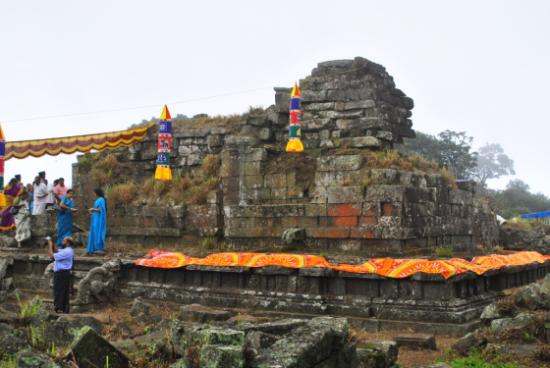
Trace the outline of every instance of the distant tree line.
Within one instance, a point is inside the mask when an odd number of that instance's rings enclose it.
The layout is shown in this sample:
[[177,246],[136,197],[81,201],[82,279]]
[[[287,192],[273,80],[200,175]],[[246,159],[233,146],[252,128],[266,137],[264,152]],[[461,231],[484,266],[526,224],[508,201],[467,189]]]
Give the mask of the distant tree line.
[[509,175],[515,175],[514,164],[513,160],[505,154],[503,148],[498,144],[488,143],[474,151],[472,147],[473,138],[469,136],[464,132],[458,132],[447,130],[435,136],[416,131],[417,139],[407,139],[401,149],[406,152],[413,152],[435,161],[452,171],[458,179],[474,179],[485,189],[496,212],[507,219],[521,214],[546,211],[550,211],[550,198],[541,193],[532,193],[526,183],[518,179],[511,180],[505,190],[495,190],[487,189],[487,180],[494,179]]

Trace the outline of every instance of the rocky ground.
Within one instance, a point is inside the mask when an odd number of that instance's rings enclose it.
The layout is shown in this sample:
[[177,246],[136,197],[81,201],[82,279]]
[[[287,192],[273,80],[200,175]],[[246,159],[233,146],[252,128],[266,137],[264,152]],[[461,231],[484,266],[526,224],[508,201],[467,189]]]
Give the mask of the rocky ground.
[[[437,336],[437,349],[405,347],[396,342],[406,331],[372,333],[350,327],[347,320],[342,318],[320,317],[311,319],[291,318],[276,319],[250,314],[245,311],[215,309],[197,305],[180,305],[146,302],[140,299],[99,306],[89,313],[58,315],[51,312],[49,304],[36,297],[12,292],[0,307],[0,368],[21,367],[137,367],[167,368],[200,367],[309,367],[313,368],[350,367],[363,368],[464,367],[499,368],[530,367],[550,367],[550,356],[547,342],[550,335],[550,276],[541,282],[518,289],[497,303],[488,306],[482,316],[485,326],[459,339]],[[486,362],[505,361],[517,364],[474,365],[475,361]],[[466,356],[467,365],[461,363],[460,356]],[[433,363],[438,361],[446,361],[451,363]]]

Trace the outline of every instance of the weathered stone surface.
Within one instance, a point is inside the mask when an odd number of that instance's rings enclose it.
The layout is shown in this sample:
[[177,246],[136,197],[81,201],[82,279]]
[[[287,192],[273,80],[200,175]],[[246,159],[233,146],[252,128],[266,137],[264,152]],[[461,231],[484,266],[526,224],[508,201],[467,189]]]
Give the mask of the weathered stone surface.
[[10,326],[4,323],[0,323],[0,359],[4,357],[13,356],[18,352],[25,349],[30,348],[29,344],[22,338],[17,335],[14,329]]
[[129,312],[131,316],[136,317],[141,317],[148,316],[150,313],[151,306],[143,301],[142,299],[138,297],[132,303],[132,305]]
[[198,341],[203,345],[219,345],[234,346],[243,347],[245,343],[245,336],[244,332],[230,329],[226,329],[216,328],[212,327],[212,328],[201,329],[196,331],[193,335],[193,340]]
[[86,326],[79,331],[71,346],[71,351],[74,358],[80,368],[90,368],[105,367],[107,360],[110,368],[129,368],[129,359],[100,335],[95,332],[92,328]]
[[345,344],[348,333],[348,325],[346,320],[342,319],[326,317],[319,317],[311,320],[309,323],[294,330],[288,335],[276,342],[269,348],[262,351],[260,356],[255,364],[256,367],[272,367],[279,366],[287,368],[296,368],[300,367],[307,368],[312,367],[328,359],[333,352],[341,350]]
[[207,307],[197,304],[191,304],[180,307],[178,315],[179,318],[186,321],[190,321],[202,323],[206,323],[216,321],[223,321],[227,320],[232,317],[232,313],[228,311]]
[[203,345],[200,350],[200,367],[209,368],[243,368],[245,363],[242,348],[238,346],[236,346]]
[[424,349],[435,350],[437,349],[436,344],[435,336],[426,334],[415,334],[413,335],[399,335],[395,337],[395,341],[398,347],[408,347],[412,349]]
[[289,228],[284,231],[282,235],[282,239],[285,244],[294,244],[305,241],[306,237],[306,230],[303,228]]
[[[377,351],[382,354],[373,354],[377,357],[383,356],[384,360],[385,366],[390,367],[394,365],[397,361],[399,350],[396,341],[378,340],[370,340],[365,342],[365,347],[370,351]],[[360,353],[360,349],[358,349],[358,358],[369,354],[365,351]],[[361,361],[361,357],[359,360]]]
[[56,320],[45,324],[45,329],[44,334],[47,341],[51,341],[57,346],[68,346],[74,339],[82,328],[88,326],[96,332],[101,334],[102,328],[102,323],[95,318],[90,316],[68,315],[63,315]]
[[24,350],[19,352],[16,357],[16,362],[17,368],[59,368],[59,366],[46,355],[41,353],[35,352],[29,349],[30,350]]
[[361,166],[363,162],[363,157],[359,155],[347,155],[343,156],[335,156],[321,157],[317,159],[317,169],[320,171],[337,171],[358,170]]
[[491,303],[485,307],[480,317],[481,320],[486,323],[490,323],[492,320],[497,319],[502,317],[497,307],[497,303]]
[[466,356],[472,352],[478,350],[487,344],[487,340],[482,336],[480,332],[476,331],[467,334],[461,338],[452,345],[452,349],[461,355]]
[[184,358],[180,358],[182,359],[178,359],[175,363],[171,364],[169,368],[191,368],[191,366],[189,362]]
[[521,313],[513,318],[504,318],[496,319],[492,321],[490,326],[491,330],[495,335],[500,336],[507,334],[518,333],[516,332],[525,333],[533,333],[535,328],[534,321],[535,323],[535,315],[528,313]]

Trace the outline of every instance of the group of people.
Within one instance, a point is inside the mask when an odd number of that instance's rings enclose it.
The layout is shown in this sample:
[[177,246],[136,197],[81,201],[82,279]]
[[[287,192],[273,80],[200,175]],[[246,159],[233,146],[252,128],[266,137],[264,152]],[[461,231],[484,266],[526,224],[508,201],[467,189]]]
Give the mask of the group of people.
[[[57,213],[57,246],[62,248],[63,240],[72,236],[73,228],[73,213],[77,211],[73,198],[74,191],[65,186],[65,182],[63,178],[56,179],[50,187],[46,178],[46,173],[43,171],[38,173],[33,183],[25,186],[22,182],[21,175],[15,175],[4,189],[4,193],[6,200],[6,206],[2,208],[0,218],[0,230],[3,231],[15,229],[15,239],[20,248],[22,242],[31,238],[31,216],[41,215],[49,211]],[[91,220],[86,250],[87,255],[104,251],[106,235],[106,221],[107,205],[104,194],[101,188],[96,188],[94,192],[96,199],[93,206],[87,210],[91,216]]]

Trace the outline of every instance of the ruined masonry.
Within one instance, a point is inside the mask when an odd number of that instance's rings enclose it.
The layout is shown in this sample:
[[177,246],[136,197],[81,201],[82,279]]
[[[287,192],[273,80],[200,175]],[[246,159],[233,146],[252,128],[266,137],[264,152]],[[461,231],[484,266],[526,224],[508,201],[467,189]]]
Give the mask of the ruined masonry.
[[[203,237],[217,237],[244,250],[252,247],[282,245],[281,235],[290,229],[296,230],[295,246],[305,251],[330,251],[367,256],[381,255],[430,254],[435,246],[449,245],[468,252],[477,244],[493,244],[498,236],[498,229],[488,205],[476,193],[476,185],[468,181],[451,186],[441,175],[371,167],[366,153],[371,150],[389,149],[415,136],[410,119],[414,101],[398,89],[384,67],[363,58],[319,63],[309,76],[300,81],[303,111],[302,134],[305,150],[303,154],[284,154],[289,117],[290,88],[275,88],[275,104],[266,109],[253,109],[239,117],[211,119],[200,116],[184,121],[174,121],[173,172],[192,173],[199,169],[204,157],[214,154],[220,158],[220,186],[209,194],[206,204],[148,207],[136,205],[109,209],[109,237],[128,241],[173,243],[198,240]],[[156,131],[152,129],[144,142],[116,152],[119,162],[130,171],[137,182],[153,176],[156,148]],[[96,183],[75,164],[73,182],[79,196],[88,195]],[[81,203],[91,202],[91,198],[81,197],[76,200]]]

